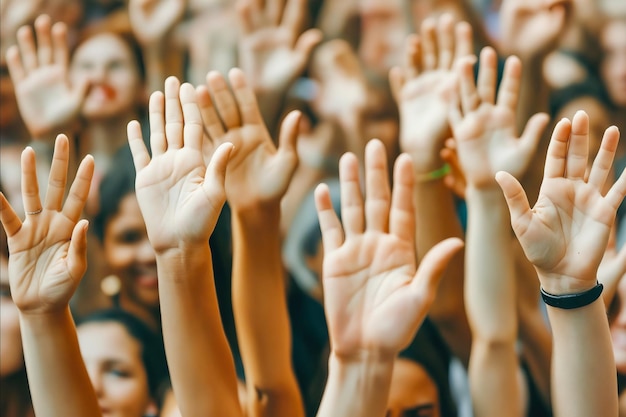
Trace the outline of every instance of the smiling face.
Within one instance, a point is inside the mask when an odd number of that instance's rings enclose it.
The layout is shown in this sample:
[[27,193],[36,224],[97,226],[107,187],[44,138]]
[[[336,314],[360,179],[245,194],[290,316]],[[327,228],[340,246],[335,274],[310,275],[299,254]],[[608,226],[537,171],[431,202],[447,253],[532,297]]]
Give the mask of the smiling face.
[[121,294],[123,301],[128,301],[145,310],[153,311],[157,309],[159,304],[157,274],[155,253],[148,239],[146,228],[135,194],[129,194],[121,199],[117,213],[109,219],[105,227],[104,238],[104,252],[106,261],[112,272],[120,278],[122,283]]
[[70,80],[75,83],[79,80],[88,79],[91,87],[83,104],[82,115],[89,120],[99,120],[122,116],[126,113],[133,111],[139,101],[142,90],[142,84],[137,61],[129,44],[121,37],[112,33],[102,33],[89,38],[77,47],[72,58],[70,70]]
[[146,370],[142,360],[142,348],[139,342],[131,336],[121,324],[112,321],[108,322],[92,322],[81,325],[77,331],[81,353],[100,406],[103,417],[142,417],[148,409],[153,409],[154,405],[150,397]]

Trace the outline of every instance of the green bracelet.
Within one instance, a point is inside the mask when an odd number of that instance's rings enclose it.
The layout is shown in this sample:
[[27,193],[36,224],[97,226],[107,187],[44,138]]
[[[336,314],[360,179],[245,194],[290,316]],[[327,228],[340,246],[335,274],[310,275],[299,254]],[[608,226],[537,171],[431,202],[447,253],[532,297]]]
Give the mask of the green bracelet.
[[416,180],[419,182],[426,182],[436,180],[443,178],[451,172],[451,168],[449,164],[445,163],[443,166],[433,171],[417,176]]

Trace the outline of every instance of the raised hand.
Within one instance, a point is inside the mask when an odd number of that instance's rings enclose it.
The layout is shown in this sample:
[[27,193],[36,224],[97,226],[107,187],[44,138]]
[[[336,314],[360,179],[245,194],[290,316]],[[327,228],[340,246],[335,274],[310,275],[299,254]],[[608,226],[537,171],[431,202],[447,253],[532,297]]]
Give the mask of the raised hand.
[[452,106],[450,113],[450,120],[457,148],[457,154],[468,186],[476,188],[496,187],[494,176],[496,172],[504,170],[518,177],[523,175],[534,154],[542,133],[549,120],[548,115],[540,113],[535,115],[529,120],[523,133],[519,139],[516,134],[516,117],[521,77],[521,63],[517,57],[509,57],[506,62],[503,77],[496,100],[497,66],[497,57],[493,48],[487,47],[482,50],[480,57],[480,68],[477,83],[474,82],[473,63],[467,59],[460,62],[457,68],[459,73],[460,107]]
[[472,34],[471,26],[465,22],[455,24],[451,15],[445,14],[437,21],[431,18],[423,21],[419,35],[411,35],[407,40],[404,66],[393,68],[390,73],[391,86],[400,110],[400,148],[411,155],[417,171],[429,172],[442,166],[442,162],[439,154],[445,140],[451,136],[448,120],[448,110],[454,95],[449,91],[454,89],[456,81],[456,74],[452,67],[461,59],[473,55]]
[[598,153],[587,176],[587,168],[589,133],[589,120],[586,112],[578,111],[571,122],[565,118],[556,125],[549,145],[542,184],[537,202],[531,210],[525,191],[510,173],[499,172],[496,178],[504,193],[511,213],[511,223],[527,257],[536,266],[543,289],[552,294],[580,293],[596,285],[598,266],[603,258],[617,209],[626,194],[626,172],[622,172],[618,179],[604,196],[602,192],[612,164],[619,139],[619,132],[615,126],[606,130]]
[[185,11],[186,5],[186,0],[130,0],[128,4],[129,10],[129,17],[133,32],[139,41],[145,45],[151,45],[161,41],[172,29],[182,17]]
[[240,43],[240,66],[246,74],[256,92],[278,91],[283,92],[297,76],[301,74],[313,49],[323,39],[320,31],[316,29],[310,29],[302,33],[302,29],[307,9],[305,0],[268,0],[261,2],[250,0],[239,0],[238,9],[242,31],[242,37]]
[[561,35],[567,27],[567,21],[573,5],[573,0],[503,0],[500,11],[500,26],[503,30],[501,36],[501,48],[508,54],[516,54],[524,60],[536,57],[546,53],[556,46]]
[[67,29],[64,23],[57,23],[52,26],[49,16],[43,15],[37,18],[34,25],[37,39],[37,46],[32,31],[28,26],[21,27],[18,32],[18,46],[11,46],[7,52],[7,65],[13,82],[20,112],[29,133],[36,139],[65,128],[75,120],[86,96],[89,83],[86,79],[71,85],[68,79],[68,60]]
[[22,193],[26,219],[22,222],[4,196],[0,194],[1,205],[0,218],[7,235],[10,254],[9,263],[9,278],[13,300],[22,313],[56,313],[65,310],[87,267],[86,252],[86,236],[88,224],[86,220],[79,220],[88,195],[94,168],[93,158],[89,155],[84,158],[79,167],[65,203],[63,201],[66,189],[67,173],[69,161],[69,143],[66,136],[60,134],[56,140],[47,193],[43,205],[40,200],[34,151],[29,147],[23,151],[21,160],[22,168]]
[[230,205],[235,209],[244,209],[279,202],[286,191],[298,162],[295,144],[297,139],[300,116],[299,112],[292,112],[283,121],[279,138],[279,147],[275,146],[261,116],[254,92],[247,83],[242,70],[233,69],[228,73],[232,91],[225,80],[218,72],[210,72],[207,76],[207,88],[202,86],[197,89],[198,100],[206,133],[213,143],[231,142],[235,148],[227,168],[226,183],[226,196]]
[[207,166],[203,156],[203,126],[194,88],[189,84],[181,85],[175,77],[169,77],[165,83],[165,94],[158,92],[153,93],[149,102],[152,158],[148,153],[142,137],[140,125],[135,120],[128,124],[128,138],[137,172],[136,193],[145,222],[150,241],[157,254],[189,244],[207,244],[225,200],[224,177],[232,145],[225,144],[216,149]]
[[367,144],[365,158],[365,182],[366,198],[364,203],[360,188],[357,158],[352,154],[345,154],[340,161],[340,173],[342,205],[342,222],[334,212],[327,187],[322,184],[316,190],[316,203],[322,234],[324,250],[323,279],[325,307],[332,349],[335,356],[346,359],[357,359],[364,352],[387,358],[393,357],[409,343],[426,314],[434,298],[438,280],[450,259],[462,245],[460,239],[449,239],[439,244],[427,254],[417,270],[414,244],[413,173],[410,158],[403,154],[395,161],[393,193],[389,188],[385,148],[379,140],[372,140]]

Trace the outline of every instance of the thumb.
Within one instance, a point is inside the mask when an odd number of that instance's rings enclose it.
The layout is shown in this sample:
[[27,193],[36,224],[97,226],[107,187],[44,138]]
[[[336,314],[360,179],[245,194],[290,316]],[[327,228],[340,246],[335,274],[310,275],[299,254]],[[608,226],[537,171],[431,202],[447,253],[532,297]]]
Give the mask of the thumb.
[[439,282],[444,272],[454,255],[464,246],[464,242],[458,238],[449,238],[440,242],[428,251],[422,260],[411,284],[412,288],[420,298],[427,304],[426,308],[430,309],[430,304],[434,300]]
[[501,171],[496,173],[495,179],[504,193],[504,196],[510,212],[511,225],[518,236],[521,234],[519,228],[519,224],[529,224],[532,216],[531,210],[526,193],[518,180],[509,173],[507,172]]
[[[203,187],[206,194],[210,199],[215,198],[223,204],[225,197],[225,182],[226,172],[229,160],[234,148],[233,144],[229,142],[226,142],[217,147],[217,148],[213,154],[206,170]],[[219,207],[215,207],[221,209],[221,203]]]

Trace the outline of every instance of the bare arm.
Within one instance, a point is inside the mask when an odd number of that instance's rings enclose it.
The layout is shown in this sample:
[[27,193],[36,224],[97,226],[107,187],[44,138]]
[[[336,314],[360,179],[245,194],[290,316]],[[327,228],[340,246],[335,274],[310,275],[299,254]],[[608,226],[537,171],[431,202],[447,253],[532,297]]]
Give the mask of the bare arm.
[[[248,396],[248,416],[298,417],[304,415],[303,404],[292,365],[290,325],[286,300],[285,276],[281,256],[280,217],[280,202],[288,187],[298,161],[295,146],[300,116],[295,112],[288,115],[282,126],[278,147],[274,145],[263,120],[254,93],[240,70],[234,68],[229,74],[232,93],[228,90],[226,79],[214,72],[207,77],[208,91],[200,88],[207,131],[212,132],[215,141],[231,141],[236,149],[226,174],[226,196],[232,212],[233,246],[233,310],[241,353],[245,371]],[[219,119],[227,121],[225,130]]]
[[22,193],[27,217],[22,223],[4,196],[0,194],[1,205],[0,218],[7,234],[9,250],[9,278],[13,299],[20,312],[20,322],[24,355],[34,410],[37,416],[47,417],[74,415],[100,416],[100,408],[82,359],[74,324],[68,304],[86,269],[86,244],[87,222],[79,219],[87,198],[94,168],[92,156],[87,156],[81,163],[67,199],[63,205],[69,157],[69,145],[67,137],[60,134],[56,141],[48,189],[44,203],[40,201],[35,164],[35,154],[31,148],[26,148],[22,154]]
[[354,154],[345,154],[340,161],[342,216],[341,223],[334,211],[327,186],[321,184],[316,190],[316,204],[321,227],[324,250],[323,278],[324,288],[324,304],[329,331],[331,348],[329,367],[329,378],[317,416],[349,415],[362,417],[385,415],[394,359],[398,353],[410,343],[434,299],[438,282],[452,256],[463,246],[459,239],[449,239],[437,245],[426,255],[417,270],[414,247],[413,173],[410,158],[402,154],[396,161],[394,171],[394,189],[390,191],[385,151],[381,141],[373,140],[367,144],[365,155],[365,202],[361,194],[357,160]]
[[[563,119],[555,127],[548,151],[539,198],[532,211],[523,188],[510,174],[498,173],[497,179],[504,192],[511,214],[511,223],[528,259],[535,265],[543,290],[556,297],[568,294],[578,294],[596,286],[598,268],[606,247],[617,208],[626,194],[626,172],[622,174],[605,196],[602,191],[614,158],[620,133],[614,126],[606,130],[600,150],[586,178],[589,135],[589,118],[580,110],[571,121]],[[556,416],[574,416],[597,415],[616,416],[618,412],[617,379],[607,318],[602,301],[598,293],[598,299],[577,308],[569,309],[548,306],[548,314],[552,327],[554,344],[552,370],[553,408]]]
[[[466,22],[454,23],[451,16],[445,15],[438,20],[428,19],[422,24],[420,33],[409,37],[407,41],[404,67],[391,69],[390,80],[400,111],[400,149],[411,156],[415,173],[414,190],[414,206],[416,214],[416,248],[419,261],[435,245],[442,240],[451,237],[463,238],[463,232],[457,215],[453,194],[444,184],[443,175],[428,179],[428,174],[441,169],[444,164],[440,154],[445,142],[452,134],[448,121],[448,108],[454,97],[453,91],[456,78],[453,66],[459,59],[473,54],[471,27]],[[456,355],[467,365],[469,358],[471,336],[465,312],[463,293],[463,256],[454,257],[441,282],[436,301],[429,314]]]
[[451,121],[457,148],[458,157],[467,185],[468,223],[464,289],[467,313],[472,333],[472,349],[469,367],[470,387],[474,411],[477,416],[523,415],[518,375],[519,363],[516,348],[518,322],[516,300],[515,263],[510,238],[510,221],[505,201],[495,179],[495,173],[501,169],[521,175],[531,160],[542,132],[548,121],[547,115],[538,115],[531,120],[521,138],[517,138],[515,126],[522,64],[515,56],[507,60],[501,86],[496,99],[497,57],[493,48],[486,47],[481,53],[478,81],[474,83],[473,64],[469,59],[458,64],[460,95],[460,109],[455,107],[451,112]]
[[150,113],[152,158],[148,153],[141,136],[141,128],[135,120],[128,125],[129,142],[137,171],[136,188],[137,197],[146,225],[149,239],[156,253],[164,341],[174,391],[182,414],[188,416],[222,415],[227,416],[242,416],[238,398],[234,363],[220,319],[215,289],[211,256],[208,241],[225,200],[224,177],[232,145],[227,143],[210,154],[208,167],[204,160],[202,120],[194,88],[189,84],[181,85],[175,77],[166,79],[165,94],[156,91],[150,99]]

